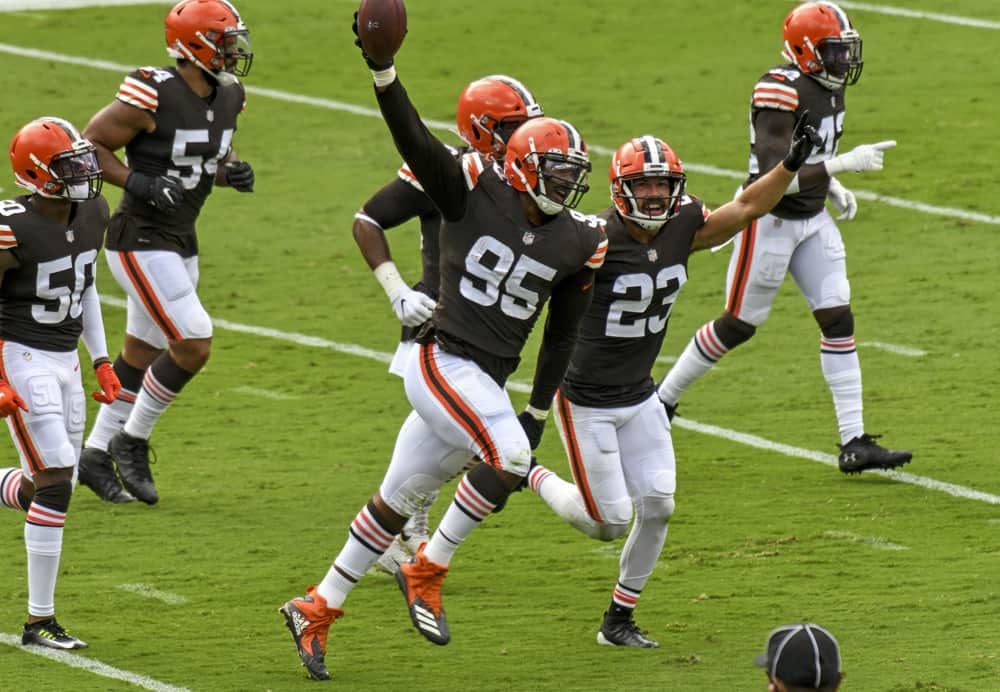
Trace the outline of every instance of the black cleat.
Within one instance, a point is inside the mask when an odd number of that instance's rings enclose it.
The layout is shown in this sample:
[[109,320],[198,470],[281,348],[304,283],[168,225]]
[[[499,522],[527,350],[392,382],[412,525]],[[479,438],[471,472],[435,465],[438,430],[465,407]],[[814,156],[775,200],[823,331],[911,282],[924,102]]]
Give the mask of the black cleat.
[[597,643],[601,645],[642,648],[659,648],[659,643],[645,636],[645,632],[640,630],[632,618],[631,614],[626,618],[616,618],[611,616],[606,612],[601,626],[597,634]]
[[122,431],[110,439],[108,454],[115,460],[124,487],[134,496],[143,502],[151,505],[157,503],[159,499],[150,470],[149,453],[150,449],[148,440],[133,437]]
[[78,469],[78,478],[80,483],[90,488],[104,501],[114,503],[126,503],[135,501],[135,497],[123,488],[112,463],[110,455],[103,451],[95,448],[84,448],[81,452]]
[[873,469],[893,469],[908,463],[912,458],[912,453],[908,451],[889,450],[879,445],[874,441],[880,436],[865,433],[843,445],[839,445],[841,450],[838,461],[840,471],[847,474],[854,474]]
[[61,650],[83,649],[88,647],[87,643],[71,635],[59,625],[53,616],[52,618],[34,623],[25,623],[22,632],[22,645],[34,645]]

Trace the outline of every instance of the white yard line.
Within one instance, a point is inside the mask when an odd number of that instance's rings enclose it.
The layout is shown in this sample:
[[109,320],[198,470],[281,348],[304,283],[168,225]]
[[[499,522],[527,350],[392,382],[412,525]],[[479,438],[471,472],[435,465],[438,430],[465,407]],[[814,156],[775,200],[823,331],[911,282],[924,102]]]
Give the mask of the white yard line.
[[867,341],[863,342],[858,342],[856,346],[863,347],[867,347],[882,350],[899,355],[911,357],[920,357],[928,355],[927,351],[906,346],[886,343],[877,341]]
[[161,601],[170,605],[181,605],[188,602],[188,598],[180,595],[158,590],[145,584],[135,583],[124,583],[117,586],[118,589],[144,597]]
[[901,551],[910,550],[909,546],[899,544],[892,542],[885,538],[877,536],[867,536],[845,531],[825,531],[823,535],[830,538],[846,540],[856,543],[866,545],[878,550],[895,551]]
[[[837,459],[834,455],[803,449],[772,441],[753,435],[698,422],[686,417],[676,417],[673,422],[674,426],[691,430],[753,447],[813,461],[836,467]],[[352,344],[345,344],[303,334],[244,324],[213,318],[213,324],[219,328],[276,339],[301,345],[328,349],[351,355],[360,356],[387,364],[393,355]],[[896,481],[906,483],[949,494],[956,497],[1000,505],[1000,496],[970,488],[903,472],[889,471],[869,471],[865,474],[877,474]],[[121,308],[126,306],[126,300],[112,296],[101,296],[101,303]],[[507,386],[510,390],[526,393],[532,391],[529,384],[510,381]]]
[[271,390],[246,386],[233,387],[231,391],[242,394],[274,400],[290,400],[295,398],[295,397],[282,393]]
[[[97,675],[131,684],[155,692],[192,692],[187,688],[174,686],[149,677],[112,667],[95,659],[79,654],[36,646],[22,646],[20,637],[0,631],[0,643],[17,648],[26,653],[44,657],[74,668],[82,669]],[[30,687],[29,678],[22,683]]]
[[921,11],[878,4],[855,2],[848,0],[837,0],[837,4],[846,9],[867,11],[880,14],[932,21],[963,26],[996,30],[1000,29],[1000,22],[979,19],[939,13]]
[[[852,188],[857,197],[891,206],[927,214],[971,221],[992,225],[1000,225],[1000,216],[949,207],[940,207],[920,202],[882,195],[869,191]],[[368,117],[381,118],[380,112],[376,109],[338,101],[246,85],[248,93],[290,103],[295,103]],[[0,43],[0,52],[30,58],[77,65],[121,73],[129,72],[136,67],[99,60],[67,55],[8,44]],[[745,178],[746,173],[707,165],[685,162],[686,169],[708,175],[739,179]],[[424,120],[428,127],[441,130],[454,131],[454,123],[434,120]],[[614,153],[614,149],[598,145],[590,145],[589,150],[609,157]]]

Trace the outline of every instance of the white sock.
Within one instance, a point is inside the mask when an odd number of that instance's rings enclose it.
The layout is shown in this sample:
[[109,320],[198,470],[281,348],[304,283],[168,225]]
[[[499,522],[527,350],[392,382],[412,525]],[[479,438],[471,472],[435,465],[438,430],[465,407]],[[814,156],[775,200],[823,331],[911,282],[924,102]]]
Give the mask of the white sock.
[[123,389],[119,395],[112,404],[100,406],[92,429],[85,443],[85,447],[107,451],[110,438],[122,430],[134,407],[137,395],[133,392],[128,392]]
[[329,607],[340,608],[349,593],[361,578],[374,564],[394,540],[396,535],[379,524],[366,505],[358,513],[350,526],[348,539],[317,589],[326,600]]
[[42,617],[51,616],[55,614],[54,593],[61,552],[63,529],[66,513],[57,511],[33,502],[29,508],[25,521],[24,536],[27,555],[28,587],[28,611],[31,616]]
[[838,423],[841,445],[864,433],[861,370],[853,336],[838,338],[829,338],[821,335],[820,350],[821,367],[832,396]]
[[560,517],[576,529],[596,539],[599,529],[599,524],[588,514],[581,494],[577,486],[573,483],[567,482],[551,471],[539,464],[532,469],[529,475],[529,487]]
[[496,505],[485,499],[474,487],[466,474],[459,483],[453,501],[424,550],[424,556],[430,561],[443,566],[448,566],[456,550],[472,531],[488,515],[492,512]]
[[132,412],[125,423],[123,429],[130,436],[148,440],[151,435],[152,429],[160,416],[164,413],[177,396],[178,392],[171,391],[160,382],[153,373],[154,368],[150,367],[146,371],[143,379],[143,383]]
[[702,326],[690,341],[681,355],[658,388],[659,399],[671,405],[676,405],[683,392],[696,380],[712,368],[719,359],[730,350],[724,346],[715,333],[714,322],[709,322]]

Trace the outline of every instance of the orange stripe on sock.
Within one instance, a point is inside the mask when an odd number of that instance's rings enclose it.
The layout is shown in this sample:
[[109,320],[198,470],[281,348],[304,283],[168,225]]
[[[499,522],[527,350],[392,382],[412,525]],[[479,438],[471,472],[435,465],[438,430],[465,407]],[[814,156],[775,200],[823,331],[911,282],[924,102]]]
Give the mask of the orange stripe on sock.
[[597,504],[590,489],[585,468],[583,464],[573,424],[569,401],[562,395],[561,391],[557,391],[556,398],[557,410],[561,420],[566,440],[571,471],[575,482],[579,490],[587,512],[590,517],[599,523],[605,523],[599,512]]
[[182,338],[179,331],[170,320],[157,298],[156,294],[148,280],[142,272],[141,267],[131,252],[119,252],[118,254],[129,278],[150,315],[171,341],[176,341]]
[[473,438],[480,450],[479,457],[486,463],[502,471],[502,463],[494,442],[490,436],[485,425],[476,414],[447,382],[438,369],[434,360],[432,344],[420,344],[420,359],[421,371],[431,392],[435,397],[468,434]]

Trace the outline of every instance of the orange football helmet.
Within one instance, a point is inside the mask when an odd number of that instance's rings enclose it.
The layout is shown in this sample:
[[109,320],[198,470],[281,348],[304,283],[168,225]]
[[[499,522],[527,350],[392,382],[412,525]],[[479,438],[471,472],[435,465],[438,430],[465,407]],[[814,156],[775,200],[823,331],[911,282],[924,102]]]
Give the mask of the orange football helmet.
[[[612,200],[620,214],[647,230],[656,231],[677,214],[685,192],[686,178],[681,162],[671,147],[658,138],[647,134],[624,143],[614,154],[610,165],[609,176]],[[635,181],[651,178],[666,178],[670,191],[668,196],[638,195],[633,188]],[[653,212],[649,209],[650,205],[660,211]]]
[[503,161],[507,141],[516,128],[529,119],[543,116],[543,110],[529,90],[518,80],[502,75],[493,75],[472,82],[465,88],[458,99],[456,121],[459,133],[468,144],[484,155]]
[[788,14],[783,25],[784,46],[783,53],[784,58],[796,64],[802,72],[812,77],[831,90],[855,84],[860,77],[863,67],[861,38],[845,12],[833,2],[808,2],[797,7]]
[[26,124],[14,136],[10,145],[9,154],[17,186],[46,198],[62,198],[76,203],[95,198],[100,194],[103,182],[103,172],[99,164],[94,145],[80,135],[79,131],[68,121],[54,117],[43,117]]
[[195,63],[222,83],[234,82],[234,77],[244,77],[249,73],[253,56],[250,46],[249,31],[235,7],[225,0],[182,0],[169,11],[165,20],[165,31],[168,55]]
[[514,189],[528,193],[544,214],[555,215],[565,208],[574,209],[590,187],[586,183],[591,167],[585,143],[577,130],[568,122],[546,117],[531,119],[516,129],[507,144],[504,160],[504,174]]

